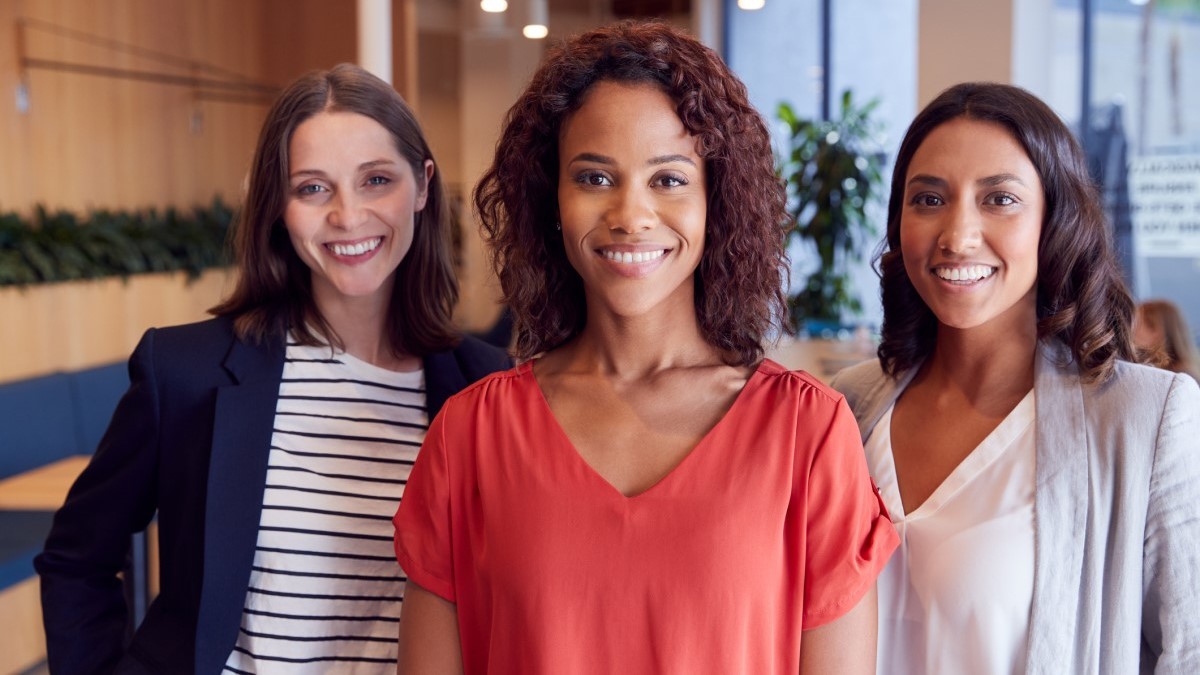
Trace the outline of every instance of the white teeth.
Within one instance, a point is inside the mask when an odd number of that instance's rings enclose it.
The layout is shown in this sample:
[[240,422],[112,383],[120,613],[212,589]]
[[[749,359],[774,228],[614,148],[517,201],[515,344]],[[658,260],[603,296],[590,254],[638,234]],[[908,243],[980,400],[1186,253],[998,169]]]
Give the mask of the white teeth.
[[947,268],[939,267],[934,270],[935,274],[941,279],[949,281],[957,281],[972,282],[981,280],[989,277],[994,273],[996,268],[990,266],[980,265],[969,265],[971,266]]
[[604,251],[603,254],[606,259],[619,263],[626,264],[635,264],[652,261],[665,255],[666,250],[657,250],[655,251],[624,252]]
[[328,246],[335,254],[343,256],[359,256],[371,251],[378,247],[383,238],[375,238],[353,245],[331,244]]

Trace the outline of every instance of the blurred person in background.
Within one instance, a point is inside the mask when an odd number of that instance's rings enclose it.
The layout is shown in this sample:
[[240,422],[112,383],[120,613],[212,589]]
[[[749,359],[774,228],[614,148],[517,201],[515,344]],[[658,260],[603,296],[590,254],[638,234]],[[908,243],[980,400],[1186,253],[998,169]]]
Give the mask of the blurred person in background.
[[1162,367],[1175,372],[1186,373],[1200,381],[1200,354],[1197,349],[1194,336],[1180,310],[1176,305],[1166,300],[1150,300],[1142,303],[1137,307],[1134,323],[1134,341],[1137,346],[1154,354],[1162,359]]

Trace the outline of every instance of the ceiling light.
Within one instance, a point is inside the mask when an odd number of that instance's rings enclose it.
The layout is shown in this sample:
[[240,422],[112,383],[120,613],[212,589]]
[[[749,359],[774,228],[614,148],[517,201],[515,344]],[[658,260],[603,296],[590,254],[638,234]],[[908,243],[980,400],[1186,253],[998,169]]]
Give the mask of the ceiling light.
[[500,13],[506,11],[508,6],[507,0],[481,0],[480,7],[484,12],[493,13]]
[[529,39],[542,39],[548,36],[548,5],[547,0],[529,0],[528,5],[528,9],[529,13],[528,20],[522,31],[524,36]]
[[747,10],[757,10],[762,9],[765,5],[765,0],[738,0],[737,4],[740,9]]

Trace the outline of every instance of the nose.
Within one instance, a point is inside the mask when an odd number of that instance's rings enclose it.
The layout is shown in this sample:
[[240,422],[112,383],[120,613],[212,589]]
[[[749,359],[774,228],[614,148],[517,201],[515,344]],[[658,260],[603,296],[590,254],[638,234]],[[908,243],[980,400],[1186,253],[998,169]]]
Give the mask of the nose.
[[963,203],[958,208],[950,210],[946,215],[938,239],[938,245],[941,250],[953,254],[969,253],[973,251],[982,243],[982,233],[979,215],[969,203]]
[[339,190],[331,201],[328,216],[328,223],[334,227],[345,230],[353,230],[367,221],[367,212],[363,200],[352,191]]
[[609,208],[605,217],[607,227],[611,230],[632,234],[652,229],[657,224],[657,217],[648,196],[634,186],[627,186],[615,191]]

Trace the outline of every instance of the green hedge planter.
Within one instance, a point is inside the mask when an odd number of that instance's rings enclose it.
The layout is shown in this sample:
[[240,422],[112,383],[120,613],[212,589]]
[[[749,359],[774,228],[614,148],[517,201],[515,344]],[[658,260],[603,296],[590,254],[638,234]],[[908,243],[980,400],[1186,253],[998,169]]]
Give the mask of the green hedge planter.
[[157,272],[182,271],[194,279],[204,270],[230,264],[224,242],[235,213],[217,197],[211,205],[186,212],[170,208],[161,212],[153,209],[133,212],[98,210],[83,216],[66,211],[48,212],[41,205],[36,208],[31,221],[13,213],[0,213],[0,286],[16,286]]

